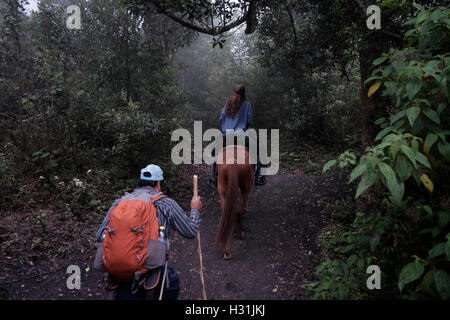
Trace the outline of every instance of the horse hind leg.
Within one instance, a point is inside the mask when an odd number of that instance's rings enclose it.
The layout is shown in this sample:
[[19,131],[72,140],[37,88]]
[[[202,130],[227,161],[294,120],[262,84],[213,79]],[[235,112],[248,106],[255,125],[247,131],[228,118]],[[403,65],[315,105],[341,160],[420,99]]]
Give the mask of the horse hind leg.
[[[237,212],[237,235],[240,240],[243,240],[244,236],[244,233],[242,224],[243,218],[246,212],[247,203],[248,199],[248,196],[246,197],[245,193],[241,193],[241,197],[240,204],[239,208]],[[241,189],[244,190],[246,189]]]
[[241,240],[245,239],[244,238],[244,232],[242,226],[242,218],[244,214],[243,212],[239,211],[237,213],[237,230],[238,238]]
[[218,191],[220,199],[221,208],[221,212],[225,211],[224,210],[225,203],[226,199],[226,189],[223,183],[219,183],[218,186]]
[[244,216],[246,212],[246,208],[248,199],[248,195],[246,199],[244,194],[241,194],[240,206],[236,214],[237,214],[237,220],[236,218],[237,228],[237,235],[239,239],[243,240],[244,236],[244,232],[242,227],[242,223],[243,217]]
[[244,232],[242,226],[242,219],[245,214],[247,211],[249,196],[251,185],[251,183],[244,185],[241,190],[242,191],[241,195],[240,208],[237,213],[237,217],[238,217],[237,221],[238,225],[238,237],[242,240],[244,237]]
[[226,245],[225,243],[224,254],[224,259],[226,260],[230,260],[232,256],[231,253],[231,245],[232,239],[231,235],[227,240]]

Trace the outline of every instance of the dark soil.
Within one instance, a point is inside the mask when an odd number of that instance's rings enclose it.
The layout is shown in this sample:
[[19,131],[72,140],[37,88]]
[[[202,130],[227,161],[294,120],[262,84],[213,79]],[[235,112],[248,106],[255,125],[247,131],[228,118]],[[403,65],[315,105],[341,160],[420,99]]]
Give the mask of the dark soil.
[[[242,241],[234,237],[232,247],[232,260],[225,261],[222,254],[214,249],[214,239],[220,215],[220,205],[217,190],[207,183],[209,175],[209,166],[187,166],[183,171],[184,179],[180,186],[180,193],[172,197],[187,209],[192,192],[190,181],[193,174],[199,175],[199,193],[203,200],[202,220],[200,229],[207,298],[212,300],[231,299],[308,299],[307,293],[300,287],[303,283],[314,279],[314,271],[320,257],[320,251],[317,245],[317,238],[322,228],[328,224],[331,218],[327,210],[328,205],[343,197],[337,175],[317,175],[293,174],[281,171],[277,176],[269,177],[266,186],[254,187],[251,193],[248,209],[243,222],[245,237]],[[102,275],[92,269],[96,245],[94,235],[103,217],[94,217],[85,221],[56,218],[49,212],[44,219],[26,211],[19,216],[12,214],[3,214],[0,223],[0,240],[2,244],[0,263],[0,299],[103,299]],[[172,234],[170,264],[179,273],[181,281],[180,299],[201,300],[201,288],[196,240],[183,239],[179,234]],[[82,272],[81,290],[68,290],[66,284],[68,276],[66,270],[69,265],[79,265]],[[51,227],[44,233],[46,222]],[[37,233],[45,235],[37,238]]]

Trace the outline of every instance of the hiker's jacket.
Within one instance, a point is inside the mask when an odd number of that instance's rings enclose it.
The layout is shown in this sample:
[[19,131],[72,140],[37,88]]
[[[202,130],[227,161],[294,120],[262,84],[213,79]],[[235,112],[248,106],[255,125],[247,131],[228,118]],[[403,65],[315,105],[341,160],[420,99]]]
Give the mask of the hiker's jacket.
[[227,130],[231,130],[235,131],[241,128],[244,132],[248,130],[248,126],[252,124],[252,107],[250,101],[245,101],[241,106],[234,119],[227,116],[226,105],[225,105],[220,116],[220,121],[222,129],[222,132],[224,136],[227,134]]
[[[199,210],[193,208],[190,213],[185,213],[181,207],[171,198],[166,197],[155,202],[155,205],[157,209],[157,217],[160,225],[166,225],[165,231],[167,236],[172,228],[186,238],[193,239],[198,233],[200,222],[200,214]],[[105,231],[109,223],[110,214],[123,198],[120,198],[115,201],[108,212],[96,235],[97,241],[99,242],[103,242]],[[150,187],[144,187],[142,188],[135,189],[133,193],[146,193],[157,196],[161,193],[156,193],[154,189]]]

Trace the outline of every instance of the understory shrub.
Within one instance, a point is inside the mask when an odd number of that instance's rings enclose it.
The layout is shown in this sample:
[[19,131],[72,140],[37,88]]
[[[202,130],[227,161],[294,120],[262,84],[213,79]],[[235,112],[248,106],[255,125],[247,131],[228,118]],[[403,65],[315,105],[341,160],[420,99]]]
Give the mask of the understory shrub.
[[[345,225],[346,231],[331,238],[327,258],[316,271],[319,281],[305,285],[314,292],[314,298],[369,298],[386,297],[409,299],[450,299],[450,116],[450,8],[427,9],[415,4],[420,13],[406,24],[414,27],[406,33],[408,44],[404,49],[391,51],[373,62],[374,70],[367,83],[373,83],[369,91],[369,97],[382,91],[382,95],[391,98],[390,115],[376,120],[381,129],[375,140],[376,144],[362,155],[350,175],[349,183],[360,179],[356,192],[355,198],[365,195],[365,201],[371,200],[379,205],[376,209],[357,213],[353,224]],[[382,273],[381,290],[368,291],[364,281],[370,276],[364,273],[370,265],[378,265]],[[325,165],[324,172],[340,162],[333,159]]]

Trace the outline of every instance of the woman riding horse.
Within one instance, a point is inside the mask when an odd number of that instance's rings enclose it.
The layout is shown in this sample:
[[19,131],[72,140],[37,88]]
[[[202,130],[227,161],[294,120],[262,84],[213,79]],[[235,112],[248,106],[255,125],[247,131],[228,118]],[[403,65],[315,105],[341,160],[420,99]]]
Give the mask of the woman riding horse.
[[[221,112],[220,119],[223,137],[223,145],[226,146],[226,137],[228,132],[234,133],[235,131],[240,129],[246,132],[248,128],[252,123],[252,107],[250,102],[246,98],[246,90],[244,85],[237,85],[233,94],[224,107]],[[261,174],[261,165],[258,155],[255,177],[256,175],[255,185],[265,185],[265,179]],[[217,166],[215,161],[212,167],[212,173],[210,181],[217,186],[216,171]],[[246,144],[248,144],[248,135],[246,138]]]

